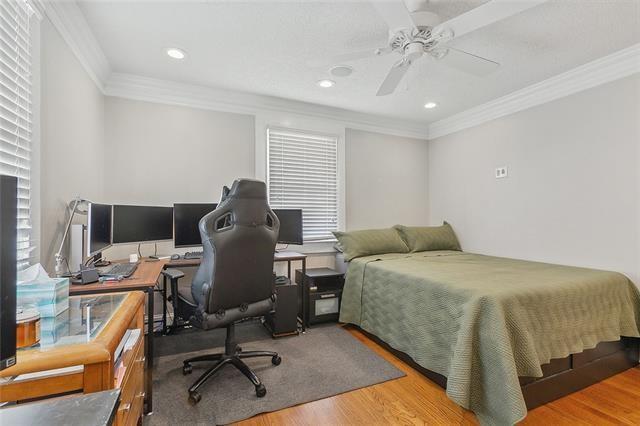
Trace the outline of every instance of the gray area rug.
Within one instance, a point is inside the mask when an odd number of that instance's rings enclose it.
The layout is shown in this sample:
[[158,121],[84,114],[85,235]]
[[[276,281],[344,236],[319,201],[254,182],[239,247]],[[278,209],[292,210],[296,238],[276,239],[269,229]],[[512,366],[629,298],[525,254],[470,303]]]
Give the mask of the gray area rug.
[[255,371],[267,388],[267,395],[263,398],[257,398],[252,384],[235,368],[227,366],[199,390],[202,396],[201,402],[193,407],[188,402],[188,388],[205,370],[209,363],[194,363],[192,375],[182,376],[182,360],[201,353],[218,352],[222,350],[224,335],[215,335],[220,346],[187,353],[176,353],[180,346],[185,347],[187,339],[193,342],[196,337],[211,338],[208,333],[187,331],[183,336],[169,336],[159,348],[161,352],[174,354],[161,356],[155,360],[153,385],[154,414],[145,418],[145,425],[202,425],[225,424],[249,418],[260,413],[274,411],[299,404],[316,400],[401,377],[406,375],[369,349],[346,331],[335,324],[310,328],[304,335],[273,339],[257,327],[262,327],[256,323],[237,327],[237,335],[243,350],[266,350],[279,352],[283,360],[279,366],[272,366],[270,358],[246,360],[247,364]]

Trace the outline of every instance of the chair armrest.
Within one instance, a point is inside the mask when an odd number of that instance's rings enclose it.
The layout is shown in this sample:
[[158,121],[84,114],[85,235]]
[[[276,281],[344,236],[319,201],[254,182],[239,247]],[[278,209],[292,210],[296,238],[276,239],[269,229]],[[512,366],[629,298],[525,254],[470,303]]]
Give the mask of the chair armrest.
[[162,271],[162,274],[166,277],[173,281],[175,280],[176,281],[181,278],[185,276],[185,274],[181,271],[177,269],[170,268]]

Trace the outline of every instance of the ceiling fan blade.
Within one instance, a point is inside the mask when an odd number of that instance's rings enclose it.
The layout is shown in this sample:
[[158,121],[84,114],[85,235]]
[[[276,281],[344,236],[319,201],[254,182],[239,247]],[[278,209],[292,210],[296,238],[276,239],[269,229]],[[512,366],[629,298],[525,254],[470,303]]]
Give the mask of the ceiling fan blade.
[[391,52],[393,50],[389,47],[383,47],[385,48],[370,49],[362,51],[354,52],[347,53],[334,56],[331,59],[331,64],[339,64],[339,63],[355,61],[372,57],[385,55]]
[[384,47],[382,48],[373,48],[365,50],[346,53],[332,56],[327,58],[317,57],[311,58],[305,61],[307,67],[314,69],[324,69],[333,66],[360,60],[378,56],[382,56],[391,53],[392,49],[389,47]]
[[447,47],[448,53],[440,58],[440,62],[467,73],[478,76],[485,76],[496,70],[501,65],[498,63],[490,60],[458,49]]
[[415,26],[407,9],[405,3],[401,0],[373,0],[371,3],[378,13],[385,21],[390,31],[394,32],[400,29],[414,30]]
[[393,93],[396,88],[400,83],[407,72],[412,62],[406,59],[402,59],[402,60],[395,64],[394,65],[389,72],[377,92],[375,96],[384,96]]
[[454,18],[437,27],[434,31],[438,32],[449,30],[453,31],[453,37],[455,38],[507,18],[516,14],[545,2],[549,0],[492,0]]

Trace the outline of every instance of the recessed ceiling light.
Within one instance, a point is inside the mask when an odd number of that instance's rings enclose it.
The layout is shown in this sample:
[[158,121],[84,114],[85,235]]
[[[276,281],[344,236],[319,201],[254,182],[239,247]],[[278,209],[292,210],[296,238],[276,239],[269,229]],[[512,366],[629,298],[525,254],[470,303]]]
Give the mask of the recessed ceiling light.
[[179,48],[172,47],[166,49],[166,54],[171,58],[180,60],[185,58],[187,53],[183,50]]
[[329,88],[334,86],[335,84],[335,82],[331,80],[327,79],[325,79],[317,81],[317,85],[323,88]]
[[438,105],[434,102],[428,102],[423,106],[427,109],[432,109],[436,107]]
[[330,71],[333,76],[340,77],[346,77],[352,74],[353,70],[353,68],[349,66],[343,65],[338,65],[330,69]]

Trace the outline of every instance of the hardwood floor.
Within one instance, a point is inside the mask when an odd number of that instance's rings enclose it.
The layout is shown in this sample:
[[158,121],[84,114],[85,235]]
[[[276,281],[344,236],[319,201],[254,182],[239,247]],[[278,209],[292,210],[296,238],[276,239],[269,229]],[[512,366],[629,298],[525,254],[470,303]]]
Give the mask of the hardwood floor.
[[[259,415],[237,424],[242,426],[265,425],[359,425],[384,424],[419,425],[476,425],[477,421],[473,413],[463,409],[448,399],[443,390],[354,328],[346,327],[349,332],[381,356],[406,373],[406,377],[278,411]],[[585,389],[530,411],[521,425],[640,425],[640,368],[634,368]]]

